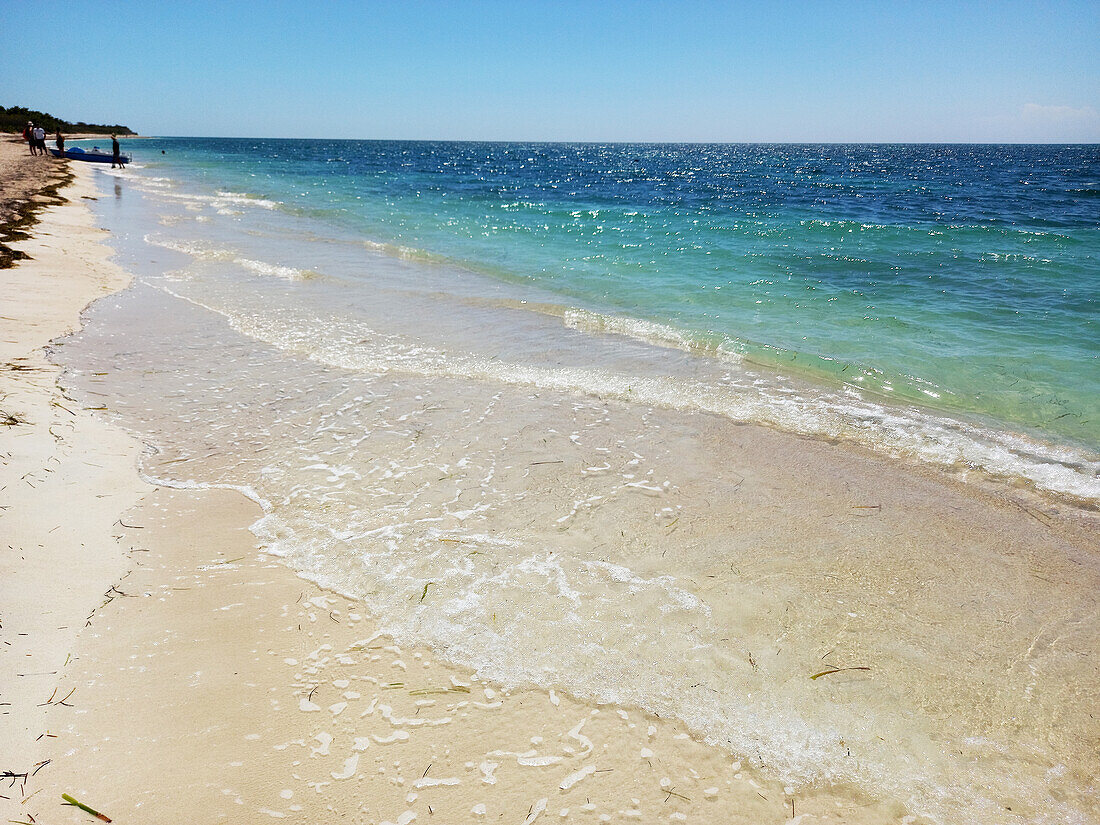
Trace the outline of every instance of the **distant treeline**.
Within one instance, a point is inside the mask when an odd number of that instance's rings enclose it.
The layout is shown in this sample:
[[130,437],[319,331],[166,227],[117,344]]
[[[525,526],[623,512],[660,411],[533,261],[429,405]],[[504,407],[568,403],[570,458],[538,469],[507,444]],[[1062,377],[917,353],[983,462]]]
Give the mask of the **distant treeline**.
[[71,122],[60,119],[46,113],[21,107],[0,107],[0,132],[21,133],[29,120],[37,126],[42,126],[49,134],[59,130],[65,133],[83,133],[131,135],[136,133],[128,127],[121,125],[90,124],[83,122]]

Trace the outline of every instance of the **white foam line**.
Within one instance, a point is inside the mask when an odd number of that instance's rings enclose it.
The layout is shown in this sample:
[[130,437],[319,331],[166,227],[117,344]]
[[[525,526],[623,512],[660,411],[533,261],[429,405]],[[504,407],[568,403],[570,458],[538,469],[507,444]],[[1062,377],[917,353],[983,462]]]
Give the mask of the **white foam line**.
[[223,489],[232,490],[240,493],[254,502],[266,513],[270,513],[273,508],[270,502],[264,498],[251,486],[224,483],[202,482],[191,480],[166,479],[152,475],[139,468],[139,476],[150,485],[182,490],[187,489],[194,490]]
[[[326,364],[381,375],[393,372],[462,378],[566,392],[577,392],[679,410],[711,412],[734,421],[760,423],[807,435],[845,439],[877,451],[941,466],[978,468],[994,476],[1024,478],[1041,489],[1090,501],[1100,501],[1100,463],[1068,448],[1041,443],[1016,433],[988,431],[951,418],[934,419],[913,408],[895,409],[843,395],[805,397],[783,386],[784,397],[769,396],[756,387],[743,387],[732,393],[716,393],[712,386],[664,377],[644,379],[593,369],[570,370],[503,363],[471,356],[446,357],[443,353],[420,347],[410,352],[396,336],[381,336],[361,324],[341,333],[338,321],[322,325],[329,338],[317,340],[315,331],[284,317],[274,318],[275,326],[183,296],[162,285],[162,290],[223,317],[242,334]],[[362,345],[349,349],[341,345],[344,340],[360,341]]]

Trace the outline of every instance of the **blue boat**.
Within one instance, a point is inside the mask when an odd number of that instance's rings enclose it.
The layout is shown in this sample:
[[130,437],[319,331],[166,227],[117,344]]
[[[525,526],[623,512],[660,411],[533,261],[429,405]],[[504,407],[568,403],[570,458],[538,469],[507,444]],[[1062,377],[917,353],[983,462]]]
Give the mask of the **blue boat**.
[[[54,157],[64,157],[68,159],[92,162],[110,163],[114,162],[114,157],[112,153],[102,151],[98,147],[88,150],[78,147],[70,147],[63,152],[55,148],[49,150]],[[131,162],[131,155],[123,154],[118,157],[122,164]]]

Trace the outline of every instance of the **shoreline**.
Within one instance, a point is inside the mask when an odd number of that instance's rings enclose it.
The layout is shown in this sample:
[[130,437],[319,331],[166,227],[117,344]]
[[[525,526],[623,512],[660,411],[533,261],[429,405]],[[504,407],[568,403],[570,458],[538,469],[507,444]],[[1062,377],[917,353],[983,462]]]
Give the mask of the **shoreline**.
[[[202,821],[320,821],[341,815],[362,822],[456,821],[596,821],[603,814],[615,821],[923,823],[895,801],[871,802],[849,787],[787,791],[754,767],[692,737],[683,725],[626,707],[578,702],[549,690],[506,690],[439,661],[427,648],[393,645],[361,606],[302,579],[280,561],[259,552],[249,529],[258,509],[234,491],[154,489],[140,481],[134,469],[142,446],[113,423],[61,400],[81,423],[110,433],[119,451],[105,472],[126,486],[137,508],[112,499],[98,519],[98,550],[111,564],[83,581],[82,606],[94,608],[87,627],[75,606],[69,612],[80,624],[51,648],[57,676],[26,693],[27,725],[40,721],[34,763],[51,758],[10,801],[13,818],[32,812],[37,819],[82,814],[56,810],[61,793],[69,793],[119,821],[176,822],[183,811]],[[80,260],[89,273],[111,272],[110,286],[123,286],[128,277],[115,267],[84,202],[48,209],[27,247],[36,259],[6,271],[33,283],[62,258]],[[957,495],[1003,529],[1044,520],[1011,497],[970,489]],[[759,437],[745,427],[740,462],[763,468],[790,435]],[[40,348],[75,322],[82,297],[69,295],[69,315],[19,343],[45,364]],[[788,505],[792,478],[773,495],[751,491],[765,517],[748,523],[758,528]],[[845,452],[852,507],[859,508],[859,470],[887,460]],[[66,535],[39,512],[27,529],[26,546]],[[27,578],[36,587],[70,563],[76,548],[57,546],[59,557]],[[60,397],[53,364],[36,390],[44,407]],[[83,459],[99,433],[74,427],[71,449]],[[100,496],[112,481],[97,477],[71,481],[88,498]],[[719,444],[726,425],[703,416],[708,443]],[[73,220],[89,230],[89,248],[74,249]],[[68,196],[80,194],[96,173],[84,168]],[[811,450],[823,466],[840,467],[821,444]],[[912,473],[928,487],[955,487],[928,473]],[[890,493],[885,510],[905,509],[907,498]],[[811,519],[787,515],[791,537]],[[25,493],[50,512],[38,487]],[[1085,539],[1089,524],[1061,518],[1063,528],[1077,523]],[[28,319],[44,313],[39,305],[27,305]],[[50,408],[64,422],[71,413]]]
[[61,805],[64,792],[121,822],[178,822],[182,809],[201,821],[318,821],[339,814],[361,821],[405,823],[434,816],[450,822],[568,820],[610,817],[642,821],[785,822],[812,811],[820,822],[894,822],[904,814],[895,803],[873,803],[851,789],[787,793],[755,768],[691,737],[683,726],[633,709],[579,702],[551,691],[506,690],[439,661],[425,648],[396,646],[352,603],[301,579],[280,561],[260,553],[248,528],[257,516],[256,506],[231,490],[183,491],[152,488],[135,471],[142,444],[89,409],[76,409],[55,383],[60,370],[45,359],[44,346],[75,328],[85,305],[126,286],[130,277],[116,266],[83,198],[96,197],[92,170],[81,170],[64,195],[69,202],[46,209],[21,249],[32,257],[0,273],[6,288],[26,297],[4,309],[12,332],[2,351],[5,363],[23,365],[5,372],[0,392],[20,423],[6,428],[0,500],[10,550],[3,563],[4,703],[0,770],[7,771],[0,812],[24,821],[86,821],[86,815]]
[[[408,330],[422,344],[430,343],[443,353],[464,353],[465,359],[442,357],[439,365],[425,359],[401,363],[405,371],[427,373],[448,372],[476,379],[488,377],[490,381],[556,387],[560,381],[573,382],[573,388],[583,394],[642,401],[651,405],[706,410],[749,423],[764,423],[817,438],[833,438],[861,444],[889,457],[905,460],[912,457],[958,476],[972,476],[975,469],[1012,485],[1021,477],[1041,495],[1048,491],[1054,498],[1064,497],[1093,511],[1100,500],[1096,443],[1082,427],[1095,425],[1088,414],[1089,402],[1083,401],[1092,385],[1086,357],[1077,358],[1074,370],[1061,361],[1061,383],[1067,388],[1063,398],[1051,387],[1058,386],[1060,376],[1047,374],[1042,380],[1031,373],[1050,360],[1038,349],[1029,357],[1010,345],[999,355],[985,353],[990,342],[974,344],[982,354],[972,359],[956,358],[950,371],[930,363],[928,372],[884,354],[881,362],[870,352],[851,352],[852,344],[843,328],[838,333],[835,358],[828,344],[807,343],[805,348],[791,342],[780,326],[773,330],[781,347],[763,343],[771,338],[751,335],[752,325],[741,330],[730,321],[716,322],[713,331],[687,313],[679,321],[675,303],[665,305],[642,296],[632,307],[629,288],[624,288],[622,299],[604,301],[585,292],[571,299],[567,280],[563,282],[564,293],[556,294],[555,280],[533,275],[529,284],[522,274],[523,264],[514,271],[493,262],[493,256],[515,243],[514,253],[527,259],[532,255],[527,224],[515,241],[505,239],[495,252],[487,245],[465,257],[462,244],[449,246],[445,234],[432,229],[427,217],[422,221],[402,218],[416,224],[397,240],[382,227],[371,230],[367,216],[385,212],[386,206],[363,201],[363,214],[352,220],[357,201],[349,202],[338,187],[317,202],[318,213],[307,218],[296,209],[307,204],[279,178],[280,160],[272,168],[267,183],[240,178],[232,165],[226,167],[221,185],[195,176],[189,158],[217,163],[216,143],[208,145],[204,139],[191,148],[184,140],[171,151],[180,153],[178,158],[149,158],[151,169],[135,168],[132,180],[135,189],[146,192],[152,207],[174,212],[171,225],[146,224],[146,232],[152,239],[151,257],[175,258],[167,267],[181,265],[171,251],[189,255],[192,263],[243,256],[253,276],[259,274],[293,281],[332,277],[334,285],[352,285],[367,272],[395,269],[394,263],[409,262],[405,275],[416,283],[426,279],[439,284],[439,294],[449,294],[447,282],[460,283],[468,277],[480,297],[473,304],[459,299],[452,312],[441,311],[438,318],[430,315],[429,301],[419,301],[414,310],[424,312],[425,335]],[[659,381],[643,387],[635,386],[631,370],[623,370],[622,381],[609,380],[597,371],[585,370],[589,362],[575,358],[569,362],[570,371],[554,370],[525,374],[524,367],[546,365],[537,358],[527,358],[530,347],[513,363],[503,356],[510,345],[497,337],[491,346],[481,347],[477,335],[464,335],[458,329],[475,329],[491,313],[546,338],[545,351],[559,351],[571,348],[561,328],[576,332],[575,339],[584,339],[577,349],[592,349],[597,364],[605,363],[599,358],[615,349],[663,349],[672,370],[675,386],[662,385]],[[263,224],[280,225],[292,237],[298,223],[305,229],[316,219],[318,232],[345,247],[345,255],[301,242],[295,248],[275,234],[264,248],[241,234],[236,240],[223,233],[233,220],[224,217],[236,212],[255,238],[264,234]],[[359,314],[373,329],[404,333],[388,319],[414,309],[396,301],[384,312]],[[322,340],[313,340],[307,345],[325,353],[330,365],[356,368],[366,363],[351,352],[337,353]],[[759,373],[763,380],[729,393],[722,391],[723,376],[719,375],[722,362],[729,362],[734,376]],[[172,203],[200,211],[217,199],[220,209],[196,217],[202,221],[212,221],[205,235],[188,237],[195,229],[187,212],[176,212],[168,207]],[[933,255],[934,248],[955,240],[934,240],[940,234],[920,224],[914,227],[918,248]],[[707,373],[697,394],[691,380],[693,368],[680,372],[675,365],[685,357]],[[1014,364],[1023,376],[1012,374],[1001,388],[986,386]],[[265,168],[268,161],[262,144],[247,150],[255,154],[254,162]],[[455,221],[478,221],[476,214],[456,206]],[[1005,243],[1028,243],[1029,232],[1019,229]],[[306,155],[324,150],[305,140],[299,150]],[[873,235],[889,230],[888,226],[871,223],[863,227]],[[877,322],[871,317],[859,321],[860,312],[852,316],[852,328]],[[544,324],[520,316],[534,312],[550,319]],[[370,253],[361,261],[354,260],[364,243]],[[973,380],[961,392],[952,380]],[[902,311],[895,305],[883,316],[887,319]],[[849,317],[851,306],[837,312],[839,318]],[[935,343],[939,334],[930,329],[926,333]],[[548,272],[545,260],[533,269]],[[269,337],[269,343],[279,340],[277,329]],[[348,230],[358,220],[363,238],[357,229]],[[805,221],[814,226],[813,233],[818,233],[817,221]],[[807,281],[806,290],[821,290]],[[1069,339],[1081,343],[1078,332]],[[469,317],[460,324],[451,318]],[[616,278],[624,277],[620,271],[612,269]],[[625,232],[635,221],[631,217],[627,222]],[[822,277],[829,277],[828,261]],[[932,306],[951,302],[929,301]],[[464,237],[469,227],[457,232]],[[754,302],[750,300],[742,305],[749,308]],[[608,219],[624,220],[612,214]],[[384,359],[374,361],[386,367]],[[547,206],[547,216],[555,213]],[[847,231],[864,232],[858,227]],[[1082,380],[1072,379],[1079,372]]]

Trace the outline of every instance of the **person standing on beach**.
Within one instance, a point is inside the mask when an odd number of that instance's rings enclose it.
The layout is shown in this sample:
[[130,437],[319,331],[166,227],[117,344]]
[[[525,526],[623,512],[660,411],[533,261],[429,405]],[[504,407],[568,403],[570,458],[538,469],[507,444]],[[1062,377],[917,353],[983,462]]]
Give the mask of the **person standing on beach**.
[[64,158],[65,147],[64,149],[65,139],[59,128],[55,137],[55,144],[60,158]]
[[37,128],[31,121],[27,121],[25,130],[26,136],[26,147],[31,150],[31,154],[34,155],[38,154],[38,140],[36,137]]
[[116,163],[120,169],[123,167],[123,163],[121,159],[120,146],[117,136],[113,134],[111,135],[112,143],[112,150],[113,156],[111,168],[115,168]]
[[46,134],[45,129],[41,126],[36,126],[33,131],[34,142],[39,154],[43,155],[47,154],[45,143],[45,138]]

